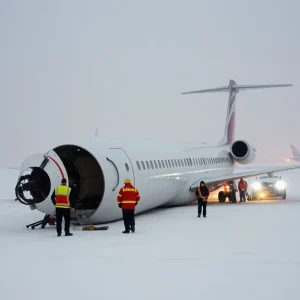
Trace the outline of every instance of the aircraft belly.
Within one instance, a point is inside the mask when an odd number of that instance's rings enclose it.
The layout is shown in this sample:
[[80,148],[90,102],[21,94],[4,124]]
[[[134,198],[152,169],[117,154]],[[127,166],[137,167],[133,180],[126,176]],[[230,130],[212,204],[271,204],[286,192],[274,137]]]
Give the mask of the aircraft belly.
[[[178,184],[179,181],[175,179],[171,180],[172,179],[167,180],[166,178],[136,178],[136,186],[139,191],[141,197],[139,202],[135,210],[135,214],[141,213],[152,209],[158,207],[162,206],[168,202],[172,199],[175,198],[180,189],[183,184]],[[100,223],[113,221],[117,220],[122,219],[122,210],[118,206],[116,201],[119,190],[113,191],[106,191],[104,197],[100,206],[91,218],[92,222],[96,223]]]

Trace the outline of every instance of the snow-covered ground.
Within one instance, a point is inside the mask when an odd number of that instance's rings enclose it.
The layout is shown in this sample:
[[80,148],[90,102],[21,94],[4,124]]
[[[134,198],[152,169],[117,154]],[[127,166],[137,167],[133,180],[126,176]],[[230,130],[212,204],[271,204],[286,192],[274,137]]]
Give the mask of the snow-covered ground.
[[43,215],[13,200],[16,171],[0,170],[0,236],[1,240],[0,257],[0,296],[4,300],[92,299],[170,299],[174,300],[191,299],[214,299],[263,300],[300,299],[300,240],[299,236],[300,212],[300,194],[299,187],[300,171],[281,172],[282,178],[288,182],[288,200],[276,200],[230,204],[212,203],[208,205],[208,215],[206,219],[196,217],[197,208],[193,205],[178,208],[162,209],[136,217],[136,234],[122,235],[123,225],[122,221],[110,223],[108,231],[97,231],[91,232],[73,231],[74,236],[57,238],[55,228],[47,226],[44,230],[39,229],[33,230],[27,229],[25,225],[40,219]]

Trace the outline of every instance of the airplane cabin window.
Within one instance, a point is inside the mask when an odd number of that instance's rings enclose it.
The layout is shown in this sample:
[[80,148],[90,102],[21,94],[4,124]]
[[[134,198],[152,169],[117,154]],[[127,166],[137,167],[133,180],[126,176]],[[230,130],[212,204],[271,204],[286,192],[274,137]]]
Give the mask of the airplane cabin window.
[[155,159],[154,161],[154,165],[157,170],[158,168],[156,161]]
[[193,164],[191,158],[189,158],[190,165],[192,166]]
[[172,166],[175,167],[175,165],[173,159],[171,159]]
[[150,169],[150,166],[147,160],[146,162],[147,168]]
[[162,166],[164,169],[165,167],[165,165],[163,160],[161,160]]
[[143,161],[141,161],[142,166],[145,171],[145,165]]
[[137,166],[140,171],[141,169],[140,165],[138,161],[136,161]]
[[178,160],[174,159],[175,166],[178,167],[177,162],[177,161]]
[[158,162],[157,160],[160,170],[161,168],[161,164],[159,159]]
[[181,163],[181,166],[184,167],[184,164],[183,159],[180,159]]
[[153,160],[150,160],[150,164],[152,169],[154,169],[154,167],[152,161]]
[[125,163],[125,167],[128,172],[129,172],[129,167],[127,163]]

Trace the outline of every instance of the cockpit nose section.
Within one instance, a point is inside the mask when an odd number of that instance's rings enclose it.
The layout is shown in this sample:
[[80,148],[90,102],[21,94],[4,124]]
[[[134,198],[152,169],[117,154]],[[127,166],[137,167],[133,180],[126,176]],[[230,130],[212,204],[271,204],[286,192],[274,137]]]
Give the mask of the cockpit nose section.
[[48,153],[32,155],[23,161],[20,171],[15,191],[17,199],[22,203],[26,205],[30,205],[32,209],[36,208],[43,213],[55,213],[55,208],[52,202],[51,197],[53,191],[55,187],[61,184],[61,179],[65,177],[68,185],[68,175],[64,165],[58,155],[51,149]]

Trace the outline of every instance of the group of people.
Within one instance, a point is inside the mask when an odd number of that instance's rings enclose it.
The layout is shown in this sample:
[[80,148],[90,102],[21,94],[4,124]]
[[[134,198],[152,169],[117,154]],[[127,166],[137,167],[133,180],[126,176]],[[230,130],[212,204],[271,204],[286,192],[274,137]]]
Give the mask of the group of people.
[[[207,202],[209,195],[209,191],[204,181],[201,181],[195,193],[197,197],[198,201],[198,217],[201,217],[202,211],[202,207],[203,209],[203,217],[206,217],[207,212],[206,210]],[[233,181],[230,182],[232,192],[230,201],[233,203],[236,203],[236,194],[237,190],[239,191],[240,201],[238,202],[246,202],[246,196],[248,188],[248,185],[246,181],[242,178],[240,178],[240,180],[238,184],[238,187],[236,187],[236,183]]]
[[236,193],[238,190],[240,199],[239,203],[240,202],[246,202],[246,198],[248,187],[248,183],[242,178],[241,177],[237,187],[235,182],[233,181],[229,182],[230,189],[231,191],[231,195],[230,200],[232,203],[236,203],[237,202],[236,197]]
[[[57,236],[61,236],[62,230],[62,220],[64,217],[65,225],[64,229],[65,233],[65,236],[70,236],[74,235],[70,231],[71,211],[75,210],[70,199],[71,188],[67,186],[66,178],[63,178],[60,185],[55,188],[52,194],[51,198],[56,210],[56,222]],[[134,216],[135,208],[138,203],[140,199],[140,194],[136,187],[132,186],[130,178],[126,178],[124,181],[124,186],[120,190],[118,194],[117,201],[118,206],[122,209],[123,219],[125,228],[126,229],[122,232],[126,234],[135,231],[135,221]]]
[[[57,235],[61,237],[62,229],[62,220],[64,217],[65,223],[65,236],[70,236],[74,235],[70,231],[71,210],[74,211],[74,208],[70,201],[70,196],[71,188],[66,185],[66,179],[63,178],[60,185],[55,188],[51,197],[53,203],[56,209],[56,223]],[[126,234],[131,232],[135,232],[135,220],[134,215],[136,206],[140,200],[140,194],[136,187],[132,185],[130,179],[126,178],[124,181],[124,186],[120,190],[117,197],[117,204],[122,210],[122,212],[125,229],[122,233]],[[204,181],[201,181],[195,193],[198,200],[198,217],[201,217],[202,211],[203,208],[203,217],[206,217],[207,212],[206,210],[208,197],[210,193]],[[238,189],[240,194],[240,202],[246,202],[247,182],[241,178],[238,185]],[[234,195],[233,203],[235,198],[236,189],[234,181],[232,181],[232,191]]]

